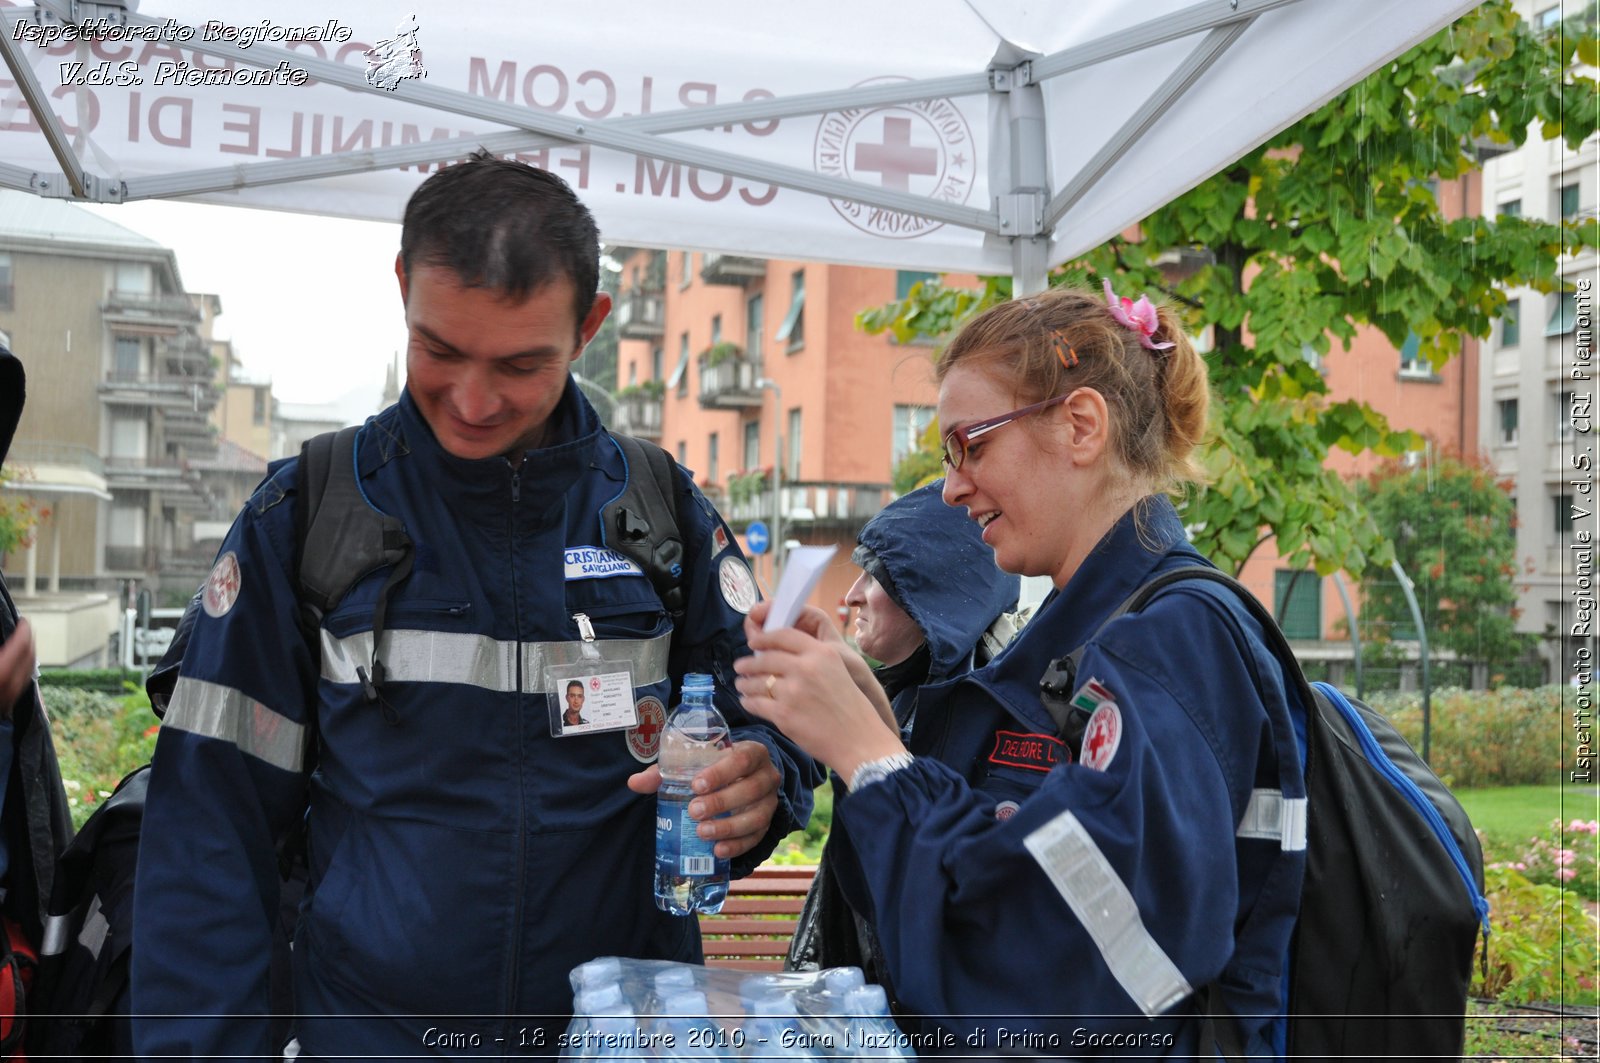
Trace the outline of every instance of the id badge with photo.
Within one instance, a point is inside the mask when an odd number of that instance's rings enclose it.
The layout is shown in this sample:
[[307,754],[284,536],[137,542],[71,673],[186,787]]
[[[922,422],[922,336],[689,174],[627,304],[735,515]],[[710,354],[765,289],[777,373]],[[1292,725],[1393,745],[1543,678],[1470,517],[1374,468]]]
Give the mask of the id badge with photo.
[[607,660],[601,651],[580,661],[548,665],[545,678],[551,734],[557,738],[631,728],[638,723],[631,662],[617,660]]

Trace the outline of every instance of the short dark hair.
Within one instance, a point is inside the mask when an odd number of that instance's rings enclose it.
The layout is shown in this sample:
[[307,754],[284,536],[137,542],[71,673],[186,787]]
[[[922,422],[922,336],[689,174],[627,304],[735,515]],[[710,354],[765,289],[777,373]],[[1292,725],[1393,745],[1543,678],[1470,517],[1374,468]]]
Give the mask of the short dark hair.
[[528,164],[497,158],[481,148],[467,159],[445,167],[428,178],[412,195],[405,209],[401,240],[401,260],[408,278],[416,266],[445,266],[455,273],[463,286],[491,289],[517,301],[564,277],[574,285],[575,323],[579,328],[593,306],[599,282],[599,233],[592,215],[562,178]]
[[579,680],[575,679],[568,682],[566,689],[570,692],[571,689],[575,687],[579,689],[580,693],[584,691],[584,684]]

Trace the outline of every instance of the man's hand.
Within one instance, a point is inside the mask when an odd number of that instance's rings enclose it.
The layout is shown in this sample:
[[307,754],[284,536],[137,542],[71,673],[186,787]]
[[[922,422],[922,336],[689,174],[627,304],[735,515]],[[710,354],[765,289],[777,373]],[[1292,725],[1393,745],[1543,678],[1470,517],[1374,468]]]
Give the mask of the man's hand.
[[35,651],[31,627],[26,619],[22,619],[10,638],[0,648],[0,715],[9,718],[16,701],[32,680],[35,668]]
[[[716,839],[715,855],[731,860],[754,848],[765,837],[779,804],[778,795],[782,779],[767,747],[754,739],[735,742],[716,762],[696,774],[691,784],[695,796],[689,804],[689,815],[698,822],[698,836],[705,839]],[[642,794],[655,793],[660,787],[660,767],[653,765],[627,779],[630,789]]]

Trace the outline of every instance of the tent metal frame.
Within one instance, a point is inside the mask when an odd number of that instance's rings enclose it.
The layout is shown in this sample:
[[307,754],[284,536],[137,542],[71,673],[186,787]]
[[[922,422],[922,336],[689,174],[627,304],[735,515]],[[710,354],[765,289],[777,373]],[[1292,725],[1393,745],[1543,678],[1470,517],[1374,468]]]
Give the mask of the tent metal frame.
[[[372,86],[356,68],[259,43],[246,50],[223,42],[185,41],[182,47],[216,58],[269,69],[285,59],[320,82],[416,104],[444,113],[512,127],[510,131],[308,157],[112,180],[87,169],[13,36],[17,21],[76,26],[91,18],[132,26],[161,26],[163,20],[128,13],[120,0],[35,0],[35,6],[0,11],[0,56],[19,87],[23,102],[37,121],[62,170],[51,174],[0,162],[0,185],[50,197],[100,203],[188,196],[453,160],[479,147],[500,154],[582,143],[836,199],[912,214],[1010,240],[1015,291],[1019,296],[1044,289],[1047,280],[1049,239],[1064,215],[1199,78],[1216,63],[1263,13],[1301,0],[1203,0],[1175,15],[1161,17],[1061,51],[965,74],[608,119],[573,118],[414,81],[403,82],[392,91]],[[1011,149],[1001,165],[991,209],[967,207],[672,140],[666,134],[707,127],[980,94],[998,98]],[[1199,33],[1205,34],[1183,62],[1151,94],[1119,131],[1058,191],[1049,181],[1048,142],[1041,85],[1045,80]]]

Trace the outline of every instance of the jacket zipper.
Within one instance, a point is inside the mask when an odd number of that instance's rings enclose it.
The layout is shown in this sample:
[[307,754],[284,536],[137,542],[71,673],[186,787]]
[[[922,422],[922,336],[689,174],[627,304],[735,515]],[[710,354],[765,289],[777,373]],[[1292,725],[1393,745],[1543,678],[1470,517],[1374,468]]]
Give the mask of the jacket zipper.
[[[516,629],[516,686],[515,709],[519,760],[517,774],[517,815],[515,851],[515,893],[509,966],[506,972],[504,1013],[507,1017],[503,1044],[510,1046],[516,1043],[512,1028],[517,1009],[520,963],[520,951],[525,898],[526,824],[527,811],[526,800],[527,731],[525,723],[524,687],[525,681],[519,608]],[[516,559],[517,505],[520,501],[520,473],[521,463],[512,468],[509,540],[511,554],[509,567],[513,605],[519,601]]]

